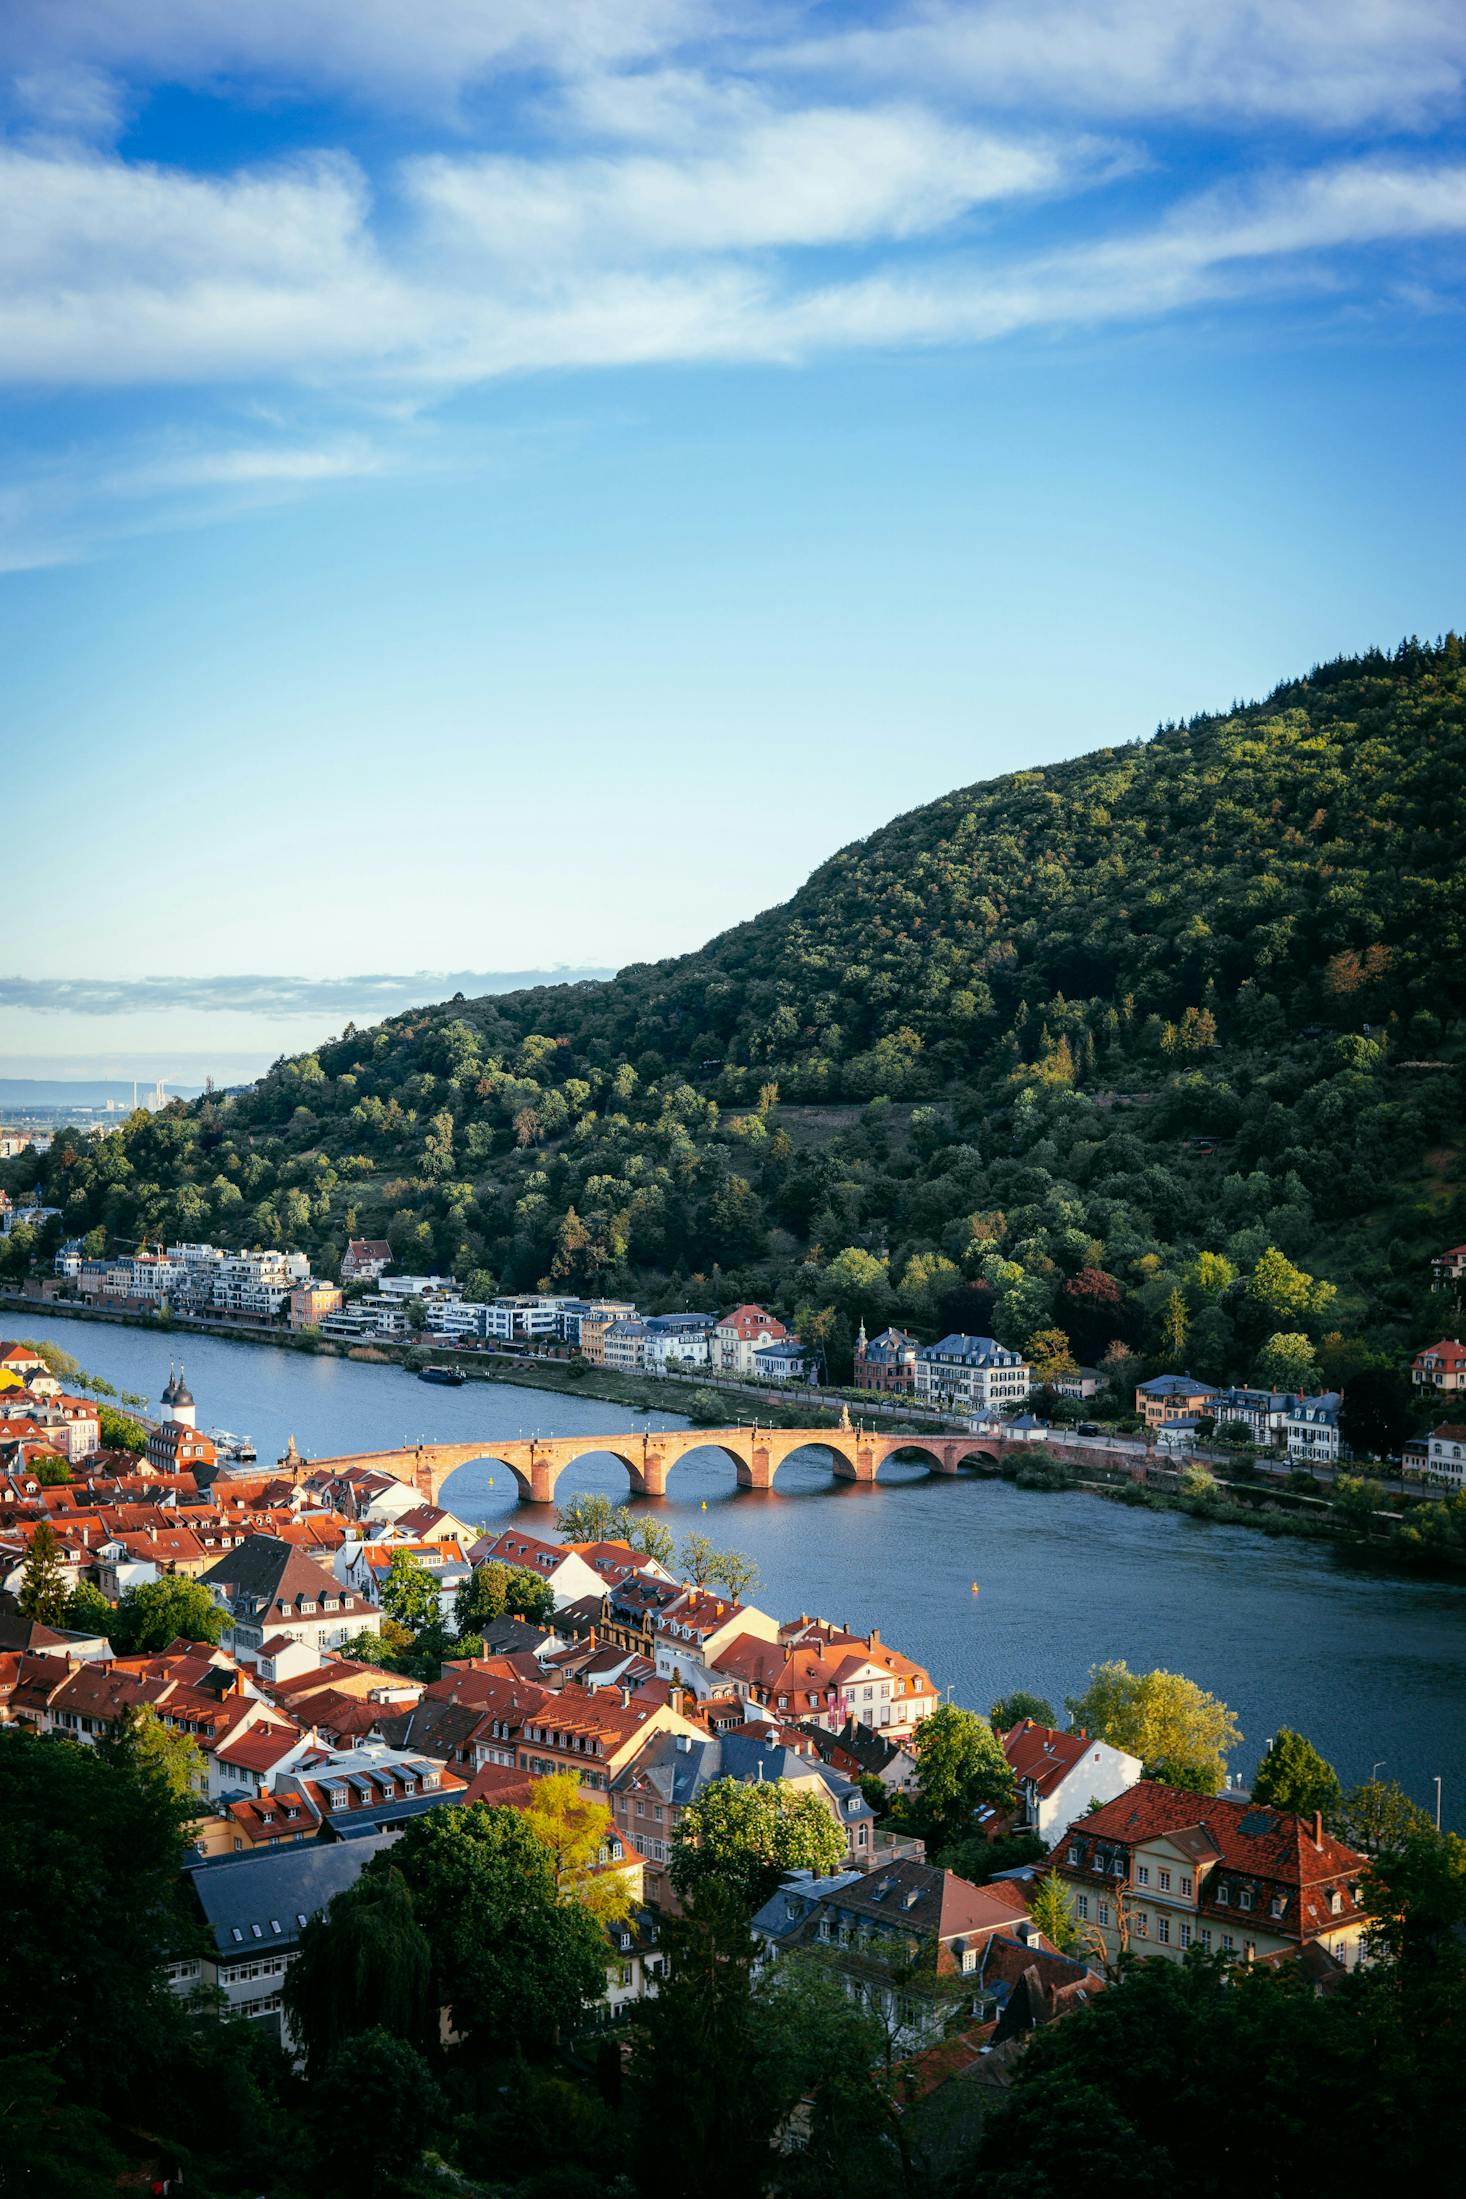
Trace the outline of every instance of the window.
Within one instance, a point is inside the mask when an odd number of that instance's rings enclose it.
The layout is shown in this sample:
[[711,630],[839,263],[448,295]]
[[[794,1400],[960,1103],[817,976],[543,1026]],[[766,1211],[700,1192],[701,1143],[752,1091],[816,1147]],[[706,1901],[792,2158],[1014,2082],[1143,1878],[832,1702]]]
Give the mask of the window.
[[1070,1865],[1078,1865],[1080,1861],[1080,1849],[1077,1843],[1071,1842],[1068,1849],[1067,1860]]
[[1198,1935],[1200,1944],[1206,1951],[1211,1951],[1213,1943],[1213,1934],[1210,1928],[1201,1928]]
[[1183,1897],[1190,1897],[1194,1890],[1194,1882],[1192,1876],[1183,1874],[1180,1880],[1180,1891]]
[[1223,1950],[1227,1952],[1235,1952],[1235,1940],[1232,1934],[1224,1933],[1222,1939]]
[[1079,1921],[1087,1921],[1089,1912],[1089,1900],[1087,1895],[1079,1894],[1076,1898],[1076,1913]]
[[1150,1880],[1150,1870],[1148,1865],[1137,1865],[1135,1877],[1137,1884],[1148,1887]]
[[1160,1868],[1158,1872],[1158,1882],[1159,1890],[1169,1892],[1172,1884],[1172,1875],[1169,1869]]
[[1148,1913],[1141,1911],[1136,1914],[1136,1935],[1143,1938],[1149,1936],[1150,1923]]
[[1158,1915],[1156,1926],[1156,1934],[1159,1941],[1163,1944],[1170,1944],[1170,1919],[1164,1915]]
[[1225,1883],[1217,1886],[1215,1897],[1219,1905],[1227,1905],[1230,1900],[1230,1889]]
[[1102,1927],[1108,1927],[1110,1923],[1110,1905],[1103,1901],[1098,1904],[1097,1922]]
[[1179,1925],[1179,1943],[1182,1949],[1189,1948],[1192,1942],[1192,1928],[1189,1922],[1182,1920]]
[[1253,1894],[1251,1889],[1243,1887],[1239,1893],[1239,1904],[1241,1908],[1250,1910],[1253,1905]]
[[1330,1893],[1329,1904],[1331,1913],[1336,1914],[1341,1913],[1343,1906],[1343,1898],[1341,1892],[1336,1888]]

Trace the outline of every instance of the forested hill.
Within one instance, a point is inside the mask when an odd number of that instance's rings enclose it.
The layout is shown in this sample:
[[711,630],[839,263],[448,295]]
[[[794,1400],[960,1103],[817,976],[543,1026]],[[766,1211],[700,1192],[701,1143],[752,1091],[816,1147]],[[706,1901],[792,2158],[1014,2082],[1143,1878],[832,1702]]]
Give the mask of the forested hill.
[[[837,1365],[855,1318],[988,1328],[1016,1343],[1057,1324],[1086,1358],[1119,1337],[1152,1362],[1183,1358],[1200,1374],[1240,1374],[1270,1334],[1307,1334],[1324,1373],[1423,1338],[1428,1253],[1466,1234],[1460,1173],[1466,693],[1458,640],[1333,663],[1253,704],[1041,770],[1013,773],[915,810],[830,859],[789,902],[722,935],[697,954],[624,971],[612,981],[444,1003],[281,1063],[247,1093],[135,1118],[106,1140],[59,1139],[40,1176],[72,1236],[100,1228],[112,1250],[151,1236],[303,1244],[330,1270],[350,1232],[389,1235],[402,1263],[498,1284],[631,1290],[650,1308],[758,1296],[826,1336]],[[1255,1278],[1270,1246],[1315,1283]]]

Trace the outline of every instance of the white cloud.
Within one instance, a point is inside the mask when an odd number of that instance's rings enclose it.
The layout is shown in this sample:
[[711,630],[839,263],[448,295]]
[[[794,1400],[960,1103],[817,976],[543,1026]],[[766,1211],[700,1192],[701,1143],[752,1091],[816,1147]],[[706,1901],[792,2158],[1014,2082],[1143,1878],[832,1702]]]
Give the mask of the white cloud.
[[[715,253],[779,246],[852,245],[876,239],[906,239],[940,229],[976,207],[1046,193],[1097,167],[1099,156],[1087,143],[1061,148],[951,125],[914,107],[865,109],[822,107],[787,112],[743,99],[674,150],[564,160],[432,157],[409,164],[407,189],[446,246],[509,262],[593,258],[601,267],[668,252]],[[660,123],[680,141],[683,115],[663,99],[656,115],[617,116],[621,128],[639,135]]]
[[1466,13],[1457,0],[921,0],[896,10],[880,25],[763,49],[762,64],[893,86],[921,87],[995,111],[1019,106],[1032,116],[1071,111],[1101,125],[1124,119],[1271,122],[1287,120],[1311,130],[1343,129],[1376,119],[1416,125],[1457,111],[1466,81]]
[[665,51],[697,31],[717,27],[712,0],[30,0],[21,0],[5,30],[13,65],[34,70],[81,65],[144,79],[211,87],[236,83],[294,96],[322,89],[396,107],[448,106],[475,83],[504,71],[544,70],[574,73],[615,66]]

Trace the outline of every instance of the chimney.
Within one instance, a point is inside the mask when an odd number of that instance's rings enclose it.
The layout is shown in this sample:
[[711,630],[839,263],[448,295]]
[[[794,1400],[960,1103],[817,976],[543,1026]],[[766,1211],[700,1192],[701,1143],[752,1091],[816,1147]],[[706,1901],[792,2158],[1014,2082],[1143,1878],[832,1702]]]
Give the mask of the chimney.
[[1313,1825],[1313,1837],[1315,1845],[1321,1849],[1323,1837],[1323,1830],[1321,1812],[1315,1810]]

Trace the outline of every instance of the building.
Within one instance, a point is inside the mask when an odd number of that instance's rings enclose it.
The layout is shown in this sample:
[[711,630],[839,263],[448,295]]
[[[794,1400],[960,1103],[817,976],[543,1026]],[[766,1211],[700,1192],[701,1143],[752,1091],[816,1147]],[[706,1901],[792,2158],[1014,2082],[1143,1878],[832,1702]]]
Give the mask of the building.
[[390,1846],[391,1835],[378,1832],[360,1840],[279,1845],[264,1853],[229,1855],[196,1865],[185,1873],[186,1893],[205,1934],[202,1952],[180,1957],[167,1967],[174,1991],[186,1996],[201,1987],[219,1991],[226,2014],[268,2022],[271,2035],[287,2043],[281,2017],[283,1981],[307,1924],[354,1883],[374,1856]]
[[1445,1423],[1430,1432],[1425,1441],[1425,1477],[1431,1484],[1459,1493],[1466,1487],[1466,1423]]
[[1279,1449],[1285,1444],[1287,1416],[1300,1403],[1296,1393],[1233,1387],[1216,1391],[1208,1408],[1218,1427],[1230,1425],[1241,1426],[1254,1447],[1260,1450]]
[[144,1454],[147,1465],[157,1473],[164,1475],[193,1474],[201,1468],[213,1468],[217,1463],[215,1446],[210,1437],[185,1422],[169,1419],[149,1431]]
[[981,1972],[988,1945],[1000,1935],[1046,1953],[1055,1952],[1032,1921],[1020,1890],[1001,1881],[978,1887],[935,1865],[900,1859],[831,1888],[811,1905],[780,1944],[789,1948],[816,1948],[850,1995],[882,2019],[892,2054],[906,2056],[944,2036],[954,2017],[982,2020],[993,2015],[981,1988]]
[[645,1857],[647,1897],[670,1908],[677,1907],[667,1869],[678,1824],[686,1807],[697,1802],[713,1781],[730,1778],[746,1784],[785,1781],[800,1792],[812,1793],[824,1806],[844,1836],[851,1868],[866,1871],[875,1858],[875,1814],[857,1782],[834,1770],[813,1753],[797,1753],[772,1734],[744,1729],[711,1736],[691,1729],[655,1733],[644,1744],[611,1782],[610,1803],[617,1830]]
[[1143,1780],[1099,1811],[1073,1824],[1047,1858],[1073,1896],[1076,1917],[1111,1958],[1123,1950],[1180,1961],[1193,1944],[1247,1961],[1320,1947],[1349,1969],[1363,1961],[1368,1921],[1361,1902],[1366,1858],[1327,1834],[1318,1815],[1308,1819],[1238,1799],[1208,1796]]
[[815,1381],[816,1365],[812,1356],[797,1336],[790,1334],[778,1342],[757,1348],[752,1355],[752,1372],[757,1379],[782,1383]]
[[1466,1392],[1466,1348],[1459,1339],[1443,1339],[1416,1354],[1412,1364],[1412,1384],[1419,1389],[1444,1392]]
[[1086,1402],[1095,1397],[1106,1385],[1106,1379],[1101,1369],[1080,1364],[1070,1372],[1050,1377],[1045,1386],[1058,1395]]
[[914,1371],[914,1396],[932,1409],[974,1416],[1000,1413],[1024,1401],[1031,1387],[1031,1371],[1018,1352],[1007,1349],[993,1338],[954,1333],[918,1351]]
[[1001,1736],[1001,1746],[1017,1781],[1018,1799],[1011,1830],[1054,1843],[1096,1802],[1111,1802],[1139,1781],[1144,1767],[1138,1758],[1084,1733],[1061,1733],[1024,1719]]
[[200,1577],[229,1615],[225,1641],[235,1654],[247,1660],[257,1657],[265,1640],[279,1634],[321,1649],[340,1648],[353,1634],[376,1625],[375,1607],[358,1597],[290,1542],[271,1535],[252,1534]]
[[719,1318],[711,1334],[711,1363],[718,1371],[739,1376],[750,1376],[755,1370],[754,1354],[761,1348],[785,1341],[789,1333],[782,1322],[756,1305],[744,1303]]
[[853,1358],[853,1387],[878,1392],[910,1393],[914,1388],[918,1343],[911,1333],[890,1326],[873,1339],[868,1340],[863,1318],[857,1333]]
[[567,1322],[567,1330],[573,1326],[575,1333],[569,1340],[577,1344],[582,1356],[589,1364],[606,1365],[605,1342],[608,1332],[618,1321],[636,1318],[636,1308],[632,1303],[619,1301],[594,1301]]
[[1286,1456],[1301,1468],[1333,1467],[1349,1455],[1348,1446],[1342,1443],[1339,1430],[1339,1413],[1342,1402],[1341,1392],[1331,1391],[1298,1400],[1285,1422]]
[[666,1373],[672,1369],[689,1370],[706,1367],[711,1363],[712,1349],[711,1339],[716,1317],[702,1312],[647,1316],[643,1322],[643,1365],[647,1371]]
[[852,1719],[893,1742],[909,1741],[920,1724],[935,1711],[940,1697],[924,1668],[884,1644],[877,1629],[864,1638],[822,1621],[806,1618],[780,1629],[778,1639],[772,1642],[751,1628],[736,1633],[707,1658],[708,1692],[729,1690],[770,1717],[798,1722],[836,1734]]
[[647,1324],[640,1319],[628,1317],[612,1321],[604,1330],[601,1347],[601,1363],[608,1369],[629,1373],[642,1371],[644,1367]]
[[1217,1392],[1212,1387],[1186,1374],[1165,1374],[1138,1385],[1135,1391],[1135,1409],[1150,1429],[1158,1429],[1175,1420],[1190,1418],[1209,1412]]
[[341,1280],[343,1285],[361,1282],[371,1283],[378,1281],[392,1264],[392,1254],[387,1241],[359,1238],[350,1240],[341,1265]]
[[1433,1288],[1458,1287],[1466,1276],[1466,1243],[1447,1250],[1433,1257],[1431,1264]]
[[288,1303],[289,1324],[293,1332],[317,1327],[330,1315],[341,1310],[344,1302],[342,1291],[337,1285],[312,1277],[290,1289]]

